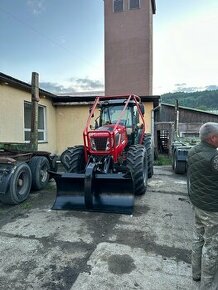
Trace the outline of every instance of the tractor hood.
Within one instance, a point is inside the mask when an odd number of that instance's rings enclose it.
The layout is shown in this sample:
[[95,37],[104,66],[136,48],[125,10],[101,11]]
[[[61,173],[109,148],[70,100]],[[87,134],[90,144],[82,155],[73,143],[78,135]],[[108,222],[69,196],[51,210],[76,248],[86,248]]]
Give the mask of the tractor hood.
[[98,128],[92,131],[89,131],[87,136],[89,140],[91,148],[90,152],[94,153],[94,151],[103,151],[106,153],[110,152],[116,148],[117,152],[120,153],[122,149],[123,150],[126,145],[128,141],[126,130],[125,126],[113,124],[108,124],[110,125],[105,125]]
[[[125,131],[125,126],[121,125],[115,126],[117,125],[115,124],[107,124],[109,125],[104,125],[100,127],[95,130],[97,134],[99,130],[100,131],[106,131],[113,132],[113,130],[116,135],[116,133],[120,133],[124,131]],[[115,128],[116,127],[116,130]]]

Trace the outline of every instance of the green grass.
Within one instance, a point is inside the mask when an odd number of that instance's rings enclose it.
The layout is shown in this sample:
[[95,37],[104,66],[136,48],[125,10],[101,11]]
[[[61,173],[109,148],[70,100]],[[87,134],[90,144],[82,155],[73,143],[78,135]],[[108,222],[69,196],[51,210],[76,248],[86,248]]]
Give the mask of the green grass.
[[21,208],[26,209],[31,209],[32,208],[32,204],[28,201],[27,201],[25,202],[24,202],[20,204]]
[[157,159],[155,160],[154,161],[154,165],[159,166],[166,165],[170,165],[172,164],[172,160],[171,157],[167,156],[169,155],[164,154],[160,155],[162,154],[159,154]]

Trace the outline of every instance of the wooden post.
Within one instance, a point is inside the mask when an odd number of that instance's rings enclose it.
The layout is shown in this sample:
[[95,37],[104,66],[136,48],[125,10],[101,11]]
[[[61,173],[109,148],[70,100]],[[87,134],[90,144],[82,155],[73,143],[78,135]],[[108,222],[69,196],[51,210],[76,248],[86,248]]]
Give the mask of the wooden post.
[[32,98],[31,97],[32,105],[31,126],[30,144],[33,151],[37,151],[38,149],[38,111],[39,93],[39,74],[35,72],[32,72],[32,83],[31,81],[32,90],[31,94]]
[[176,140],[179,136],[179,106],[178,99],[176,99],[175,112],[175,138]]

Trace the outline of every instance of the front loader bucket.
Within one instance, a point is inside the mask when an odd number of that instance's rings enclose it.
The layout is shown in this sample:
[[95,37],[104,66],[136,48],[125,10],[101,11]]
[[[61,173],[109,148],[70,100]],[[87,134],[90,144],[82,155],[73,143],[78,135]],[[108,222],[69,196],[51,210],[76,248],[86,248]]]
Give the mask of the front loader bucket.
[[57,193],[55,202],[52,209],[59,210],[72,210],[91,211],[115,213],[128,214],[132,214],[134,202],[133,187],[133,183],[131,177],[126,177],[122,174],[94,174],[94,167],[88,166],[85,174],[69,173],[57,173],[52,176],[55,180],[57,185]]

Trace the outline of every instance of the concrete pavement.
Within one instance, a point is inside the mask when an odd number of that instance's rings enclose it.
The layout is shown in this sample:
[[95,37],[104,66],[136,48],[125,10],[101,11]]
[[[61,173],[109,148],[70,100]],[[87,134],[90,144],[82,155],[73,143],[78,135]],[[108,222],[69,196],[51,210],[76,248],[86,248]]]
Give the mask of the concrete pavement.
[[14,207],[0,204],[0,289],[34,289],[87,290],[132,289],[155,290],[197,290],[198,283],[192,282],[190,261],[193,217],[192,209],[187,196],[186,177],[181,175],[175,175],[169,166],[164,167],[155,167],[155,174],[149,182],[147,193],[143,196],[136,198],[135,209],[132,216],[125,215],[67,211],[51,211],[55,196],[55,185],[52,181],[48,189],[34,194],[24,203]]

